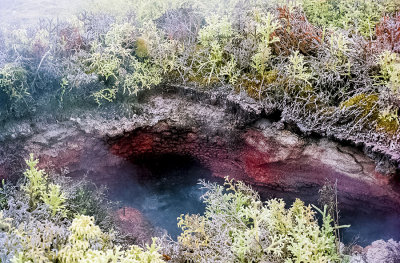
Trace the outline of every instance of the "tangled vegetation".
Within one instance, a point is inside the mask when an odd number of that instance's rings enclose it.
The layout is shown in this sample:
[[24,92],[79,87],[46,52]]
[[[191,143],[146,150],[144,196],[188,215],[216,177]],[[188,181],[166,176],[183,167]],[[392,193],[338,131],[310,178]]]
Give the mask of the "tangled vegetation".
[[44,111],[110,104],[132,104],[136,95],[156,86],[180,84],[191,85],[200,88],[213,89],[223,86],[231,87],[231,92],[245,93],[267,108],[280,111],[285,120],[296,122],[304,133],[313,132],[383,145],[399,145],[400,68],[400,49],[399,6],[395,0],[352,0],[242,1],[238,0],[220,1],[176,0],[116,1],[112,6],[98,0],[86,11],[63,21],[41,20],[38,25],[3,29],[0,35],[0,120],[4,121],[11,117],[21,117]]
[[[341,227],[335,224],[325,205],[323,211],[315,207],[307,206],[298,199],[287,209],[284,202],[276,198],[263,203],[256,192],[243,183],[227,179],[224,186],[203,182],[201,183],[207,191],[203,197],[206,208],[204,215],[182,215],[178,220],[178,225],[183,231],[176,242],[168,237],[153,238],[152,244],[142,247],[117,238],[119,234],[117,225],[103,226],[96,224],[95,217],[99,217],[99,210],[88,209],[72,213],[79,206],[87,206],[86,199],[76,200],[77,192],[82,191],[81,187],[68,187],[64,184],[50,179],[43,170],[37,169],[38,161],[32,154],[26,162],[28,167],[21,182],[13,187],[4,184],[1,190],[0,235],[0,262],[142,262],[164,262],[168,260],[175,262],[340,262],[346,258],[340,253],[336,230]],[[322,215],[322,225],[318,224],[316,212]],[[94,198],[92,192],[92,199],[101,206],[101,200]]]
[[183,262],[188,259],[193,262],[336,262],[340,262],[344,259],[340,253],[336,242],[335,229],[340,227],[333,224],[333,220],[327,212],[326,207],[322,211],[314,207],[322,216],[322,226],[318,224],[315,211],[298,199],[287,209],[284,200],[273,199],[263,203],[256,192],[241,182],[235,182],[231,180],[226,180],[225,187],[219,185],[202,182],[203,186],[208,191],[203,197],[207,206],[204,216],[196,215],[182,215],[178,220],[178,224],[184,232],[178,237],[178,242],[174,249],[180,249],[176,260]]
[[[1,200],[2,210],[0,214],[0,262],[95,262],[164,262],[159,252],[160,248],[154,239],[152,244],[143,248],[136,245],[129,245],[121,243],[116,237],[116,230],[112,230],[109,225],[100,228],[95,222],[95,218],[104,219],[98,209],[90,209],[93,205],[88,205],[85,198],[76,201],[77,193],[82,191],[82,186],[76,186],[72,189],[52,181],[48,178],[44,171],[37,168],[38,160],[31,155],[26,162],[28,168],[21,183],[14,187],[3,184]],[[95,193],[87,192],[91,200],[96,200],[98,206],[102,206],[102,200],[96,198]],[[76,214],[77,207],[89,207]],[[111,213],[104,205],[102,209]],[[63,191],[69,189],[68,193]]]

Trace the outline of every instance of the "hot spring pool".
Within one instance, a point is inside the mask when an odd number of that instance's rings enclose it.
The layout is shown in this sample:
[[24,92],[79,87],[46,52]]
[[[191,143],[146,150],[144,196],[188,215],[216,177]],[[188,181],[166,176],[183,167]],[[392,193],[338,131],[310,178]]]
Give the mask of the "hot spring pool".
[[[205,193],[205,189],[200,189],[199,180],[223,183],[223,179],[212,176],[210,171],[193,158],[172,154],[163,155],[144,155],[132,163],[128,163],[118,169],[117,178],[113,178],[113,183],[107,185],[110,198],[114,201],[118,201],[121,207],[132,207],[138,209],[150,221],[153,226],[167,230],[172,237],[176,238],[181,232],[177,225],[177,218],[182,214],[203,214],[205,207],[201,200],[201,196]],[[343,240],[346,244],[355,241],[360,245],[365,246],[378,239],[391,239],[400,240],[400,214],[394,211],[384,211],[372,204],[364,203],[363,205],[345,206],[340,206],[340,224],[344,225],[351,224],[350,228],[341,230]],[[289,205],[298,197],[316,205],[318,196],[318,187],[311,187],[296,193],[279,192],[262,186],[254,186],[263,200],[276,197],[283,198]]]

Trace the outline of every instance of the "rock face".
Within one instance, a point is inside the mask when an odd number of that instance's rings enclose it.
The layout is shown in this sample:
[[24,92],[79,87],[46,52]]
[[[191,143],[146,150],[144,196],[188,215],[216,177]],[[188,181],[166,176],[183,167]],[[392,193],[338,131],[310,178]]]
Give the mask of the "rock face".
[[161,122],[154,126],[140,128],[109,140],[111,152],[116,155],[134,162],[147,155],[176,154],[195,157],[206,167],[211,170],[214,176],[223,177],[228,176],[232,178],[243,180],[253,185],[267,186],[276,191],[315,201],[316,190],[327,180],[333,182],[337,181],[342,205],[353,206],[356,199],[361,205],[366,199],[373,200],[381,207],[389,209],[398,208],[400,203],[400,193],[394,190],[389,178],[375,171],[375,163],[360,151],[324,139],[318,140],[306,140],[286,130],[278,130],[268,120],[260,120],[251,127],[237,132],[230,137],[217,134],[211,137],[194,127],[190,128],[180,128],[172,127],[166,122]]

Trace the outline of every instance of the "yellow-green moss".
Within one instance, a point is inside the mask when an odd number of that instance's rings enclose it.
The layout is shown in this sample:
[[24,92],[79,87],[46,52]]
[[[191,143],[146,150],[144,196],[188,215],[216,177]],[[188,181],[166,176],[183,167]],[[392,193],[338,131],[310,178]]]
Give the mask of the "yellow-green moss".
[[263,79],[259,76],[250,75],[246,75],[241,78],[235,88],[236,90],[240,90],[240,88],[244,89],[249,96],[254,99],[261,99],[265,96],[263,94],[265,90],[267,85],[274,83],[277,79],[278,77],[278,73],[275,69],[270,71],[266,72]]
[[148,41],[143,38],[138,38],[135,44],[136,46],[135,52],[137,56],[142,58],[150,56],[149,55]]
[[363,93],[356,95],[345,101],[340,104],[340,108],[343,109],[354,107],[358,108],[361,112],[361,114],[356,118],[359,119],[363,118],[369,115],[368,120],[375,120],[377,119],[379,115],[379,111],[377,107],[375,106],[379,98],[378,95],[372,94],[369,95],[364,93]]
[[376,126],[377,130],[382,131],[391,135],[393,135],[399,132],[400,124],[399,116],[397,111],[384,111],[380,112],[378,117]]
[[188,77],[188,81],[191,82],[193,82],[206,86],[218,83],[220,82],[220,79],[214,76],[213,76],[210,78],[204,76],[200,74],[195,74],[197,75],[192,75]]

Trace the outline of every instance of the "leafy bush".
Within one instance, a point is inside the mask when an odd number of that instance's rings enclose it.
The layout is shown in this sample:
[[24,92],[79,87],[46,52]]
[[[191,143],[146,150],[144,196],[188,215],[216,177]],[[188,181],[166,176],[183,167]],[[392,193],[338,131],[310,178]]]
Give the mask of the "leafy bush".
[[[130,245],[127,249],[123,249],[116,241],[115,232],[111,230],[104,232],[95,222],[94,217],[81,214],[69,214],[69,210],[88,208],[86,213],[97,215],[97,211],[92,209],[99,198],[92,200],[92,204],[82,203],[88,200],[77,195],[78,200],[71,201],[60,191],[61,185],[49,183],[44,171],[36,169],[38,162],[32,155],[26,162],[29,168],[25,172],[26,181],[21,187],[21,192],[16,188],[7,194],[7,207],[0,211],[0,256],[0,262],[103,262],[143,262],[164,262],[154,239],[152,244],[144,249],[135,245]],[[79,208],[70,205],[79,202]],[[78,193],[83,191],[78,189],[71,193]],[[105,210],[107,212],[111,215],[111,211]]]
[[178,237],[177,245],[179,250],[176,260],[180,257],[195,262],[339,262],[341,258],[336,247],[334,230],[340,226],[332,226],[332,219],[326,210],[322,211],[316,208],[322,215],[322,227],[318,225],[315,213],[310,206],[305,206],[302,201],[296,200],[289,209],[285,209],[285,203],[281,200],[273,199],[263,203],[256,192],[241,182],[235,182],[228,179],[225,184],[227,188],[214,184],[202,182],[204,188],[208,190],[203,197],[207,206],[204,216],[196,215],[182,215],[178,220],[178,224],[184,232]]
[[50,209],[54,217],[56,213],[60,213],[65,216],[67,212],[65,208],[64,204],[66,200],[64,193],[61,193],[60,186],[48,182],[44,170],[38,170],[36,167],[39,161],[31,154],[30,159],[25,162],[29,167],[24,174],[27,180],[26,184],[22,186],[23,191],[26,193],[29,199],[29,204],[32,209],[34,209],[42,202],[47,205]]
[[400,57],[398,54],[389,52],[390,51],[386,51],[380,56],[379,63],[379,64],[381,68],[381,74],[383,79],[387,84],[389,88],[393,94],[394,95],[398,97],[400,96]]
[[252,60],[253,63],[252,66],[261,77],[264,78],[266,71],[269,67],[268,63],[269,64],[272,57],[272,53],[271,44],[275,43],[280,41],[280,39],[274,35],[275,30],[277,30],[280,26],[276,20],[273,14],[270,13],[264,14],[257,11],[254,14],[256,23],[255,30],[257,33],[256,37],[256,41],[258,44],[258,48],[255,54],[253,55]]
[[8,95],[10,100],[14,100],[16,101],[20,100],[29,95],[28,91],[27,76],[27,72],[22,68],[14,64],[5,64],[0,70],[0,87],[2,91]]
[[273,48],[275,53],[287,56],[294,50],[298,50],[305,55],[315,55],[323,43],[323,31],[309,22],[303,10],[299,7],[292,9],[287,6],[278,7],[278,16],[281,26],[274,31],[274,34],[281,40],[273,44]]
[[376,40],[372,44],[372,48],[379,50],[385,50],[393,52],[400,53],[400,12],[392,17],[388,16],[383,17],[380,21],[376,28]]
[[228,44],[233,38],[235,33],[232,27],[232,25],[227,16],[219,17],[215,15],[206,18],[207,25],[199,30],[198,35],[198,39],[199,45],[197,54],[198,58],[195,66],[196,74],[207,79],[208,85],[212,80],[223,80],[222,76],[226,76],[230,77],[230,81],[234,81],[236,74],[236,62],[234,57],[227,57],[225,49]]
[[352,27],[363,35],[371,37],[374,32],[375,26],[383,15],[388,12],[393,12],[397,7],[393,1],[381,0],[377,1],[373,0],[328,0],[324,1],[314,0],[302,0],[302,4],[309,20],[313,23],[321,26],[328,27],[330,26],[344,28],[348,29]]

